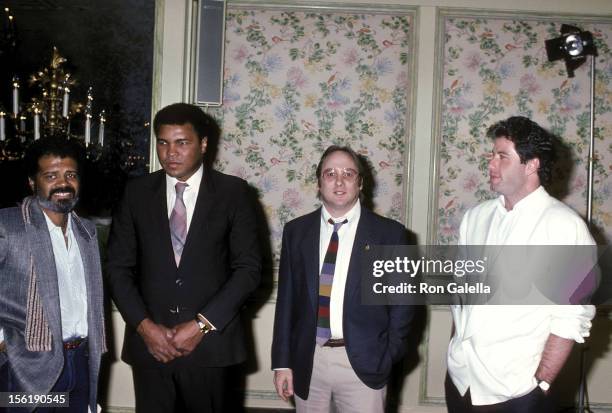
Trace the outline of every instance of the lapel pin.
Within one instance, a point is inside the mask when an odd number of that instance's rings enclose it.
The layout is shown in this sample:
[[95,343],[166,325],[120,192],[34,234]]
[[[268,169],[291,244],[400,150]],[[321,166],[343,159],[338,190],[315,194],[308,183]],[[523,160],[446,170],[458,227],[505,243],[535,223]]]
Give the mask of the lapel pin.
[[368,251],[370,250],[370,245],[368,244],[365,245],[365,250]]

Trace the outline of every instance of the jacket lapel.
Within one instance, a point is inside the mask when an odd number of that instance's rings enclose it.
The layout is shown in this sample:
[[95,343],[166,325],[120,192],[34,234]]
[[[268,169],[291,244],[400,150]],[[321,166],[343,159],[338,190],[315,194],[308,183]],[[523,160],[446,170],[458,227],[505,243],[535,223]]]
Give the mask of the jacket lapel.
[[89,232],[79,217],[74,213],[72,213],[72,226],[74,235],[76,240],[83,265],[87,297],[87,318],[89,334],[90,337],[97,337],[102,336],[103,326],[99,321],[104,318],[98,312],[102,307],[102,289],[98,245],[94,233]]
[[176,267],[171,240],[169,224],[166,190],[166,176],[164,170],[157,171],[157,177],[151,185],[152,197],[153,201],[150,207],[151,219],[151,223],[152,233],[157,232],[157,238],[159,241],[159,250],[164,258],[161,258],[168,261],[172,266]]
[[212,179],[212,171],[205,169],[200,186],[191,222],[188,231],[185,244],[181,258],[181,265],[191,254],[191,250],[196,248],[197,241],[206,236],[208,219],[207,218],[210,211],[215,203],[215,199],[216,193]]
[[361,284],[361,275],[360,271],[362,262],[361,262],[365,249],[369,247],[372,240],[372,236],[370,230],[370,213],[366,208],[362,207],[359,221],[356,232],[348,268],[345,292],[344,306],[345,305],[344,311],[347,312],[346,305],[351,301],[346,298],[359,293],[358,289]]
[[321,208],[314,211],[305,223],[307,227],[300,245],[300,252],[302,256],[302,261],[304,264],[306,281],[308,293],[313,311],[317,312],[318,308],[319,270],[320,266],[319,258],[320,226]]
[[62,341],[61,320],[61,315],[59,303],[59,291],[56,267],[51,240],[49,232],[44,215],[37,202],[34,199],[30,205],[30,223],[25,224],[28,240],[31,250],[30,252],[32,257],[38,285],[37,291],[40,296],[46,318],[53,337],[55,342]]

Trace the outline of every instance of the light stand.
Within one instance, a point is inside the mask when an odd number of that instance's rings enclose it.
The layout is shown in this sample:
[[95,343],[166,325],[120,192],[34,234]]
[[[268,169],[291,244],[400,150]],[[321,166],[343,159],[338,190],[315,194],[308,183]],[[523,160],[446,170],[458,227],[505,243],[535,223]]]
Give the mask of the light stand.
[[[566,66],[568,77],[574,77],[574,70],[584,63],[587,55],[591,56],[590,108],[590,135],[588,161],[587,184],[587,205],[586,218],[588,226],[592,227],[592,218],[594,159],[594,122],[595,112],[594,108],[595,84],[595,62],[597,53],[592,34],[570,25],[561,25],[561,37],[545,41],[548,60],[553,61],[564,59]],[[586,362],[588,347],[582,347],[580,357],[580,376],[578,410],[579,413],[584,413],[585,409],[586,383]]]

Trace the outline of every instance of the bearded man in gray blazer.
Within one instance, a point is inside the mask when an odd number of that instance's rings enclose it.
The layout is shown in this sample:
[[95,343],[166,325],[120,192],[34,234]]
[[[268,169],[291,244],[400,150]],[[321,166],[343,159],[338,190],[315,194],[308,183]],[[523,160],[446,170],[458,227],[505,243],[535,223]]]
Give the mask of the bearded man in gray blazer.
[[[106,350],[104,334],[102,277],[98,245],[94,224],[77,216],[73,211],[79,196],[82,149],[75,143],[62,138],[46,137],[34,142],[28,149],[25,160],[28,171],[29,183],[34,195],[25,198],[20,206],[0,210],[0,311],[0,392],[26,392],[33,395],[48,394],[52,392],[68,392],[69,407],[62,408],[61,412],[85,413],[89,410],[96,412],[97,383],[101,356]],[[18,403],[6,408],[8,412],[30,411],[37,407],[36,412],[54,412],[54,408],[41,404],[37,406]]]

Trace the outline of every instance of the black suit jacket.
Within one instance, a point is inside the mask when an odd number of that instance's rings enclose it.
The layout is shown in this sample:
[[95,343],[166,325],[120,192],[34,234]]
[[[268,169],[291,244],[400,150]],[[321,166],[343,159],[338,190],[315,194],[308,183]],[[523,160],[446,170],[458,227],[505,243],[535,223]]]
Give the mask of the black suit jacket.
[[[354,371],[364,384],[372,388],[381,388],[386,384],[393,364],[402,358],[406,350],[406,343],[414,310],[409,306],[377,306],[361,304],[361,251],[371,245],[404,245],[408,243],[406,229],[395,221],[381,217],[362,207],[347,275],[343,308],[343,331],[347,354]],[[284,227],[272,350],[272,368],[292,368],[294,392],[303,399],[308,398],[315,346],[318,302],[319,262],[319,240],[321,213],[320,209],[291,221]]]
[[107,276],[113,298],[127,325],[125,335],[122,357],[128,364],[155,367],[163,366],[152,357],[136,328],[142,320],[148,317],[155,322],[170,327],[195,318],[199,311],[218,329],[207,335],[190,355],[176,359],[169,364],[194,363],[204,366],[217,367],[240,363],[246,356],[242,327],[238,314],[244,302],[259,283],[261,266],[256,230],[256,220],[246,181],[205,168],[179,268],[175,264],[171,241],[166,196],[166,176],[163,170],[136,179],[128,183],[120,205],[114,215],[108,246]]

